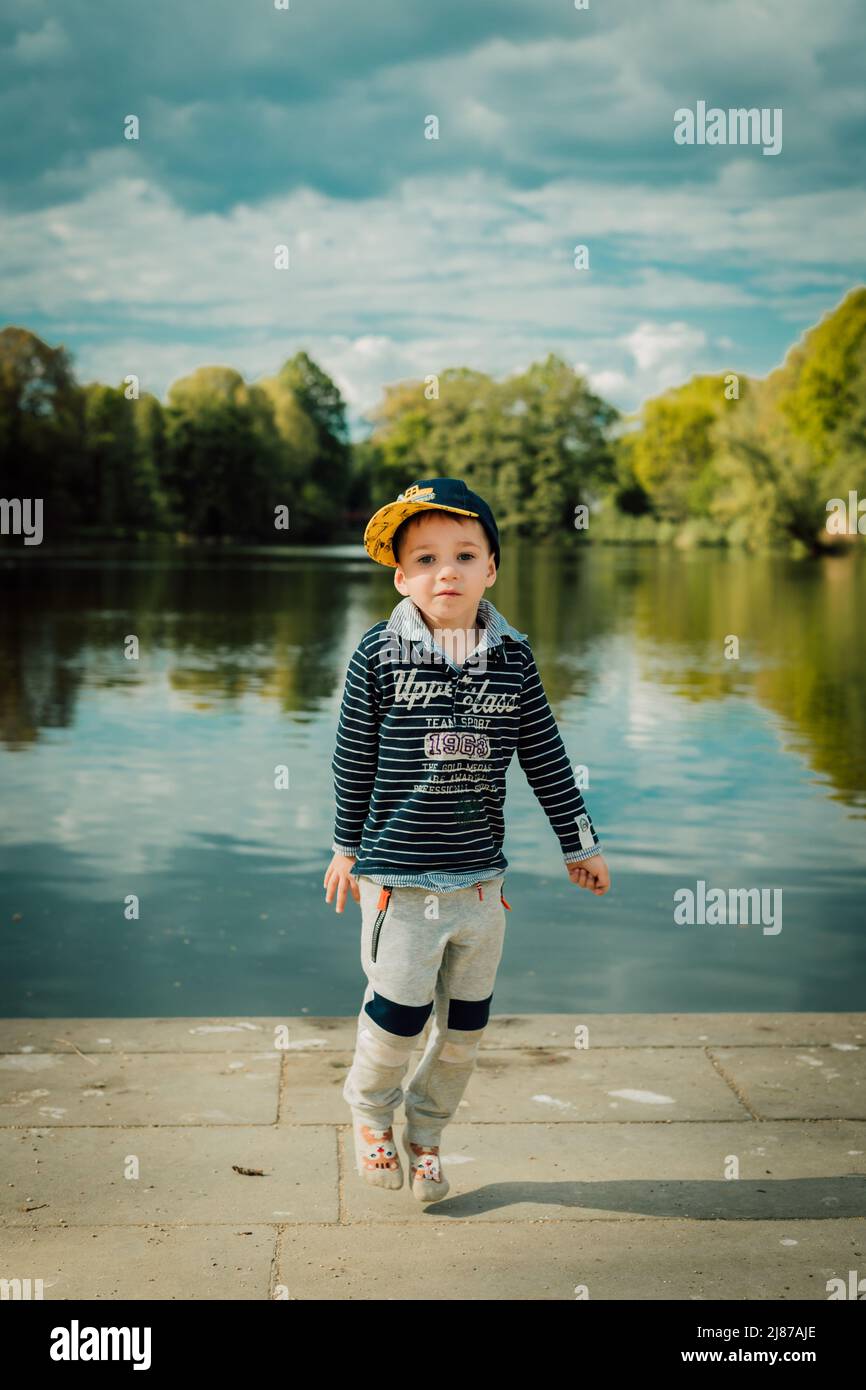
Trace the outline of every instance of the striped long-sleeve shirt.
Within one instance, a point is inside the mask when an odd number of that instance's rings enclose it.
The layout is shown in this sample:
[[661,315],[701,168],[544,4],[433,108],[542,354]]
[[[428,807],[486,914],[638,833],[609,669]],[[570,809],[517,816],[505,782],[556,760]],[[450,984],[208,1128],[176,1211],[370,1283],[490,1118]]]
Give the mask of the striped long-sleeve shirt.
[[337,806],[333,850],[357,856],[352,872],[385,884],[451,891],[503,873],[509,864],[503,853],[505,776],[514,752],[557,837],[566,864],[589,858],[601,848],[548,701],[525,633],[519,633],[486,599],[480,599],[477,619],[482,640],[460,667],[434,641],[419,609],[408,596],[396,605],[390,617],[367,629],[349,660],[332,763]]

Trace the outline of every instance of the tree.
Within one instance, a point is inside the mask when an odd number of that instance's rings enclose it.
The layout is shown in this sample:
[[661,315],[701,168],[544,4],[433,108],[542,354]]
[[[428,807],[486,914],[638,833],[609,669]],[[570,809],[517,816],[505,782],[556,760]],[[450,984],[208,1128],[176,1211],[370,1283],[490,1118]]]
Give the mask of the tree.
[[866,434],[866,288],[858,288],[847,295],[840,305],[807,333],[802,342],[791,349],[778,373],[777,387],[779,408],[793,434],[804,441],[820,470],[830,464],[839,450],[862,445]]
[[69,356],[64,347],[52,348],[27,329],[11,326],[0,331],[0,473],[4,496],[44,498],[46,523],[56,529],[76,518],[82,498],[83,428],[83,394],[74,379]]
[[505,479],[510,492],[509,505],[514,507],[514,489],[519,477],[520,496],[519,501],[520,530],[535,535],[573,525],[575,505],[589,501],[614,479],[614,459],[606,434],[618,418],[618,411],[595,395],[584,380],[559,357],[550,353],[544,362],[506,380],[496,390],[496,404],[503,419]]
[[285,500],[279,493],[280,450],[272,409],[265,392],[246,386],[238,376],[223,369],[202,368],[191,377],[175,383],[169,392],[164,479],[172,507],[184,532],[210,537],[254,537],[274,539],[274,505]]
[[758,545],[792,537],[814,554],[837,544],[826,532],[828,500],[866,487],[866,289],[853,291],[787,354],[784,362],[762,382],[753,382],[746,400],[739,402],[720,435],[719,473],[723,481],[713,504],[714,514],[736,524],[736,536],[748,534]]
[[573,509],[581,497],[613,476],[613,459],[604,435],[618,412],[595,396],[565,362],[551,354],[545,361],[498,384],[485,374],[465,367],[444,369],[438,376],[438,396],[429,398],[422,381],[406,381],[386,388],[384,399],[373,415],[374,429],[370,442],[380,451],[384,500],[415,479],[440,476],[459,477],[492,503],[501,532],[521,529],[537,535],[573,523]]
[[681,522],[691,516],[706,515],[718,481],[714,465],[717,443],[717,431],[725,410],[731,407],[724,394],[725,380],[723,375],[701,375],[645,403],[639,415],[639,428],[625,446],[634,476],[658,515],[664,519]]
[[285,363],[276,377],[263,380],[258,384],[270,402],[282,447],[282,474],[285,487],[290,495],[292,532],[312,540],[326,540],[349,503],[352,468],[344,401],[335,383],[305,352],[300,352]]

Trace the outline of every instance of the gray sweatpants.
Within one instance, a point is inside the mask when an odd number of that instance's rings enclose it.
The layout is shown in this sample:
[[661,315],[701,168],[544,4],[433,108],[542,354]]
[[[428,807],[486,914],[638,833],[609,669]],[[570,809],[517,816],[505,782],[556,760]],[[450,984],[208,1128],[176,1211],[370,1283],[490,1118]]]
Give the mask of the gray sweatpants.
[[453,1117],[475,1065],[478,1047],[488,1020],[496,974],[503,950],[506,922],[502,890],[504,874],[484,881],[478,886],[440,893],[417,887],[384,888],[359,874],[361,912],[361,963],[368,982],[358,1019],[354,1058],[342,1091],[356,1121],[381,1130],[391,1125],[396,1107],[404,1100],[401,1084],[413,1052],[435,1004],[435,1016],[423,1055],[405,1093],[405,1110],[409,1139],[423,1145],[438,1145],[443,1127]]

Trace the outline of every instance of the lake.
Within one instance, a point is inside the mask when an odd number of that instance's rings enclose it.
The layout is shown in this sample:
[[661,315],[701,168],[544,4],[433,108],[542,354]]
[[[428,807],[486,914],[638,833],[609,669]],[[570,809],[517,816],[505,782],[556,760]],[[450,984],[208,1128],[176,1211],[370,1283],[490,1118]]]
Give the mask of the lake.
[[[360,908],[352,899],[341,917],[323,899],[335,811],[330,764],[346,663],[361,634],[398,602],[391,572],[369,561],[360,545],[316,549],[88,546],[37,555],[6,537],[0,550],[2,701],[0,765],[0,1011],[5,1016],[356,1015],[365,985],[359,958]],[[584,792],[611,871],[612,889],[601,898],[570,884],[552,831],[515,758],[508,773],[505,897],[511,905],[492,1013],[860,1010],[866,1007],[866,641],[866,565],[855,555],[812,562],[723,551],[594,546],[563,552],[521,541],[505,544],[501,575],[486,596],[530,641],[572,763],[590,771]],[[782,909],[779,921],[677,922],[675,893],[757,888]],[[290,787],[275,789],[275,767],[288,766]],[[123,655],[129,633],[140,641],[139,660]],[[740,640],[737,660],[724,655],[731,634]],[[139,898],[139,919],[126,915],[127,896]]]

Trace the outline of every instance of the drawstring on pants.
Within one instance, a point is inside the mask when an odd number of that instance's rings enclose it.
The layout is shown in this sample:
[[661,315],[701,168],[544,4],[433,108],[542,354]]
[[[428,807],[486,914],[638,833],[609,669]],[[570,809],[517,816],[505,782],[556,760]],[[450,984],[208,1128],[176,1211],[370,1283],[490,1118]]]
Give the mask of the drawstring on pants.
[[[389,902],[393,891],[391,886],[382,886],[377,905],[377,909],[380,916],[376,923],[380,925]],[[480,901],[483,901],[483,890],[482,883],[478,882],[475,886],[477,890]],[[500,888],[500,897],[503,904],[506,909],[511,910],[511,907],[504,898],[504,894]]]
[[382,886],[377,905],[377,916],[373,925],[371,947],[371,958],[373,962],[377,962],[378,944],[381,931],[393,890],[390,885]]
[[[483,894],[482,885],[480,882],[475,885],[478,892],[479,900],[483,902]],[[501,888],[500,893],[501,900],[505,908],[511,910],[510,906],[505,899]]]

